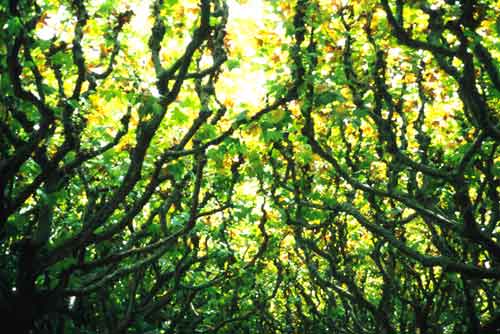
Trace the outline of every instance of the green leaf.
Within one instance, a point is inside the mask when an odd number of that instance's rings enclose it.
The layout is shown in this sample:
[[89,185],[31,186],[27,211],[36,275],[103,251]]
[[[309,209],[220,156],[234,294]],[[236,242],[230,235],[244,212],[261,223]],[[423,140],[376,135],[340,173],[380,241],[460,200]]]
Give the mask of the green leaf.
[[198,140],[204,140],[211,139],[217,135],[217,127],[211,124],[204,124],[200,129],[197,134],[197,136],[196,136]]
[[189,121],[189,117],[184,113],[177,107],[175,107],[172,112],[172,116],[171,119],[172,119],[174,124],[179,125],[187,123]]
[[262,133],[264,139],[266,143],[280,141],[283,137],[283,133],[280,131],[275,130],[271,129],[267,129],[269,130],[264,130]]
[[57,90],[54,88],[46,84],[42,84],[43,90],[46,95],[50,95],[56,92]]
[[153,223],[149,224],[147,228],[148,232],[154,235],[156,235],[160,234],[161,230],[161,228],[159,224],[158,224]]
[[335,92],[331,91],[327,91],[320,94],[316,97],[316,100],[317,104],[322,105],[326,105],[334,101],[345,102],[345,98],[341,95]]
[[99,12],[106,15],[107,14],[111,14],[111,13],[114,8],[116,2],[113,0],[107,0],[99,7],[98,12]]
[[22,29],[22,23],[19,17],[13,17],[9,19],[7,25],[8,32],[13,35],[18,35],[18,34]]
[[237,59],[231,59],[226,62],[227,66],[230,71],[236,68],[240,67],[240,61]]
[[56,53],[51,57],[52,64],[53,63],[56,65],[62,65],[69,66],[72,64],[72,60],[71,55],[66,53],[62,51],[60,51]]

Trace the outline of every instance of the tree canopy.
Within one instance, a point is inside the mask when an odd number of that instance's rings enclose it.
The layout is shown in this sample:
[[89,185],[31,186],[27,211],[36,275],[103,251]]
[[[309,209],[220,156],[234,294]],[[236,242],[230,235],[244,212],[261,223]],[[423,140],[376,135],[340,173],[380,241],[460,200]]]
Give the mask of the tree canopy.
[[14,328],[17,333],[385,333],[500,333],[500,2],[495,0],[310,0],[282,1],[246,0],[4,0],[0,5],[0,310],[4,328]]

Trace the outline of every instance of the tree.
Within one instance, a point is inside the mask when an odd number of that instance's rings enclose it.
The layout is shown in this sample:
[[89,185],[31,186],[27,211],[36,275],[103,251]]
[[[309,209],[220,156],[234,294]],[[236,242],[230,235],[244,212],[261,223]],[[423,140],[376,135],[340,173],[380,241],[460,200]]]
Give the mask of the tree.
[[[500,89],[498,4],[492,1],[357,1],[237,2],[220,0],[131,2],[13,0],[0,6],[1,43],[0,230],[0,312],[5,323],[21,333],[298,333],[498,333],[500,293],[499,109]],[[250,18],[238,18],[238,9]]]

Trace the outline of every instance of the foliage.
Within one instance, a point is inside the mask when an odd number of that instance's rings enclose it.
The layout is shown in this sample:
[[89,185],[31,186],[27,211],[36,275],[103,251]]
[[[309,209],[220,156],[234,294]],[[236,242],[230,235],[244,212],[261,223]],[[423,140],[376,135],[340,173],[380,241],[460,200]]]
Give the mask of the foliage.
[[0,4],[0,131],[0,310],[5,326],[25,333],[500,333],[500,123],[500,3],[496,1],[392,0],[332,1],[186,0],[122,1],[11,0]]

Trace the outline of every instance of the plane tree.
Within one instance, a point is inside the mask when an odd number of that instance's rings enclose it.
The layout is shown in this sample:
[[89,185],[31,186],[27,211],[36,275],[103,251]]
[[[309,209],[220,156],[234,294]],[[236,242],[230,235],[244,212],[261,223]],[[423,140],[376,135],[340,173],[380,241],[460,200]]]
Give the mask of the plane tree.
[[258,2],[206,0],[194,1],[157,0],[149,2],[13,0],[1,5],[0,188],[0,311],[5,324],[23,333],[298,333],[498,333],[500,288],[498,108],[500,93],[498,3],[491,1],[336,1]]

